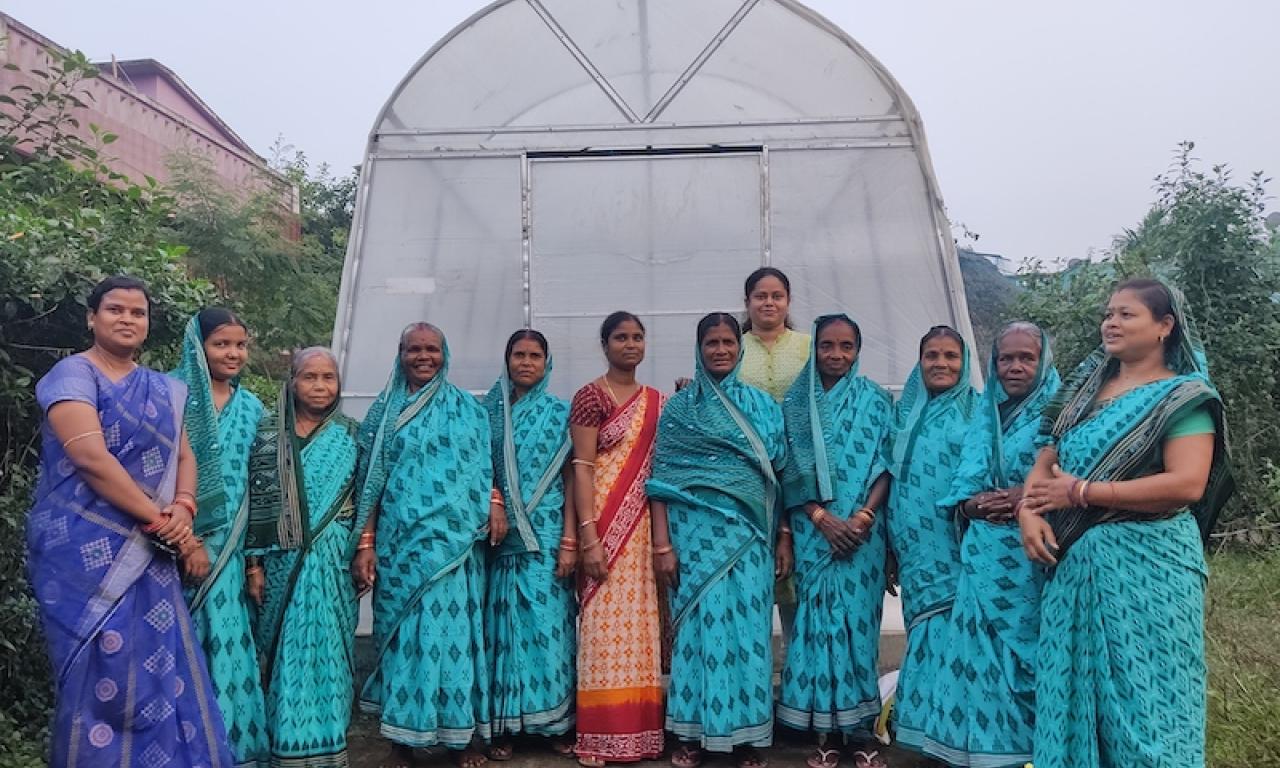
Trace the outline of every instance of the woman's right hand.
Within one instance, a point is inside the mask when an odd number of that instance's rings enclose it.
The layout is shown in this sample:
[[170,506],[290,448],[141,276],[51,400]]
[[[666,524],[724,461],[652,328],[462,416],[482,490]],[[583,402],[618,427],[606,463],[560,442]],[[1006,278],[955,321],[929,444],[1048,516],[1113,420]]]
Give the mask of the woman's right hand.
[[265,586],[265,573],[261,566],[251,568],[246,571],[246,592],[255,605],[261,606],[264,600]]
[[579,567],[586,576],[597,581],[606,581],[608,574],[607,565],[602,544],[596,543],[590,546],[585,546],[579,550]]
[[663,586],[669,589],[676,589],[679,584],[678,561],[677,554],[673,548],[669,551],[653,555],[653,567],[656,580],[659,586]]
[[1022,504],[1018,508],[1016,515],[1020,530],[1024,550],[1031,561],[1046,565],[1056,565],[1059,548],[1052,526],[1043,517]]
[[845,521],[823,509],[824,513],[818,521],[815,526],[828,542],[831,547],[833,555],[837,558],[845,557],[853,553],[860,544],[861,540],[854,528],[846,521]]
[[357,596],[361,597],[371,590],[376,579],[376,554],[373,547],[358,550],[352,562],[351,569],[354,584],[357,591]]
[[208,576],[211,566],[207,551],[202,542],[197,539],[193,539],[179,552],[179,559],[182,566],[184,578],[191,582],[198,583],[202,581]]

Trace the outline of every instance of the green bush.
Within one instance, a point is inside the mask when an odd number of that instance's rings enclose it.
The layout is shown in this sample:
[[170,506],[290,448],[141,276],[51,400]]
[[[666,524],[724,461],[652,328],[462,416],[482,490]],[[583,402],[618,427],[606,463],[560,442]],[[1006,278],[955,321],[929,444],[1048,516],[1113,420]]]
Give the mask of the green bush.
[[1055,357],[1064,375],[1098,345],[1101,310],[1112,287],[1121,278],[1155,275],[1183,290],[1207,350],[1212,378],[1224,398],[1239,491],[1221,518],[1225,528],[1276,515],[1280,504],[1267,472],[1268,461],[1280,461],[1280,290],[1280,241],[1264,222],[1265,180],[1257,173],[1245,184],[1237,184],[1226,167],[1216,166],[1206,173],[1191,155],[1193,144],[1181,145],[1174,168],[1157,179],[1157,202],[1138,227],[1119,236],[1110,255],[1099,262],[1081,261],[1060,272],[1047,272],[1035,263],[1021,274],[1024,289],[1014,303],[1008,317],[1033,320],[1054,332]]

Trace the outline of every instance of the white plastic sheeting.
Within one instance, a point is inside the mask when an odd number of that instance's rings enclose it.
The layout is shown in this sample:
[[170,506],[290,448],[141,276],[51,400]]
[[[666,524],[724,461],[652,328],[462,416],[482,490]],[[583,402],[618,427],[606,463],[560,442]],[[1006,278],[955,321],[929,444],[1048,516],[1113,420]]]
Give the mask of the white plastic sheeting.
[[471,390],[487,389],[499,373],[505,338],[527,324],[548,334],[555,359],[554,391],[565,396],[604,368],[598,341],[599,322],[613,309],[633,310],[649,325],[648,355],[639,377],[664,389],[692,370],[695,322],[711,310],[742,311],[742,279],[756,267],[769,263],[786,271],[793,285],[792,317],[803,330],[817,314],[844,310],[859,320],[864,332],[862,370],[890,387],[900,386],[915,361],[917,340],[930,325],[947,322],[972,339],[958,265],[917,114],[906,95],[880,64],[838,28],[792,0],[502,0],[483,9],[431,48],[393,93],[371,133],[334,329],[349,411],[361,415],[390,372],[400,328],[422,318],[445,329],[453,353],[452,381]]

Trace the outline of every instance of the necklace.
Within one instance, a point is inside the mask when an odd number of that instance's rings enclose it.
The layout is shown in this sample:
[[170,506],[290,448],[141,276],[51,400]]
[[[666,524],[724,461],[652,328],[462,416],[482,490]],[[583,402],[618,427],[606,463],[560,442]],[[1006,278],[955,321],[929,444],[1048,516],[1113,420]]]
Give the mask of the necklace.
[[610,385],[606,374],[601,376],[601,378],[610,396],[616,405],[620,405],[621,402]]
[[137,364],[132,361],[122,370],[117,366],[112,363],[110,359],[103,354],[95,347],[91,347],[87,352],[101,367],[106,369],[109,374],[126,375],[135,368]]

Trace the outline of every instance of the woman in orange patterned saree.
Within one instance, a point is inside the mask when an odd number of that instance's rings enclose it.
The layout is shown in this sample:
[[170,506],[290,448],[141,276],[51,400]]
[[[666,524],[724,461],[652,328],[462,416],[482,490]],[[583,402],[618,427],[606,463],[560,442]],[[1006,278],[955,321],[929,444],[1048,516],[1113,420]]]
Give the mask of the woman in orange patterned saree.
[[577,509],[582,510],[577,543],[580,553],[581,599],[579,634],[576,753],[582,765],[597,768],[608,762],[631,762],[659,757],[663,750],[663,700],[661,682],[661,623],[653,560],[650,509],[643,487],[649,476],[657,424],[664,395],[635,381],[635,370],[645,355],[645,330],[639,319],[628,312],[614,312],[602,324],[601,339],[609,370],[579,390],[573,400],[570,418]]

